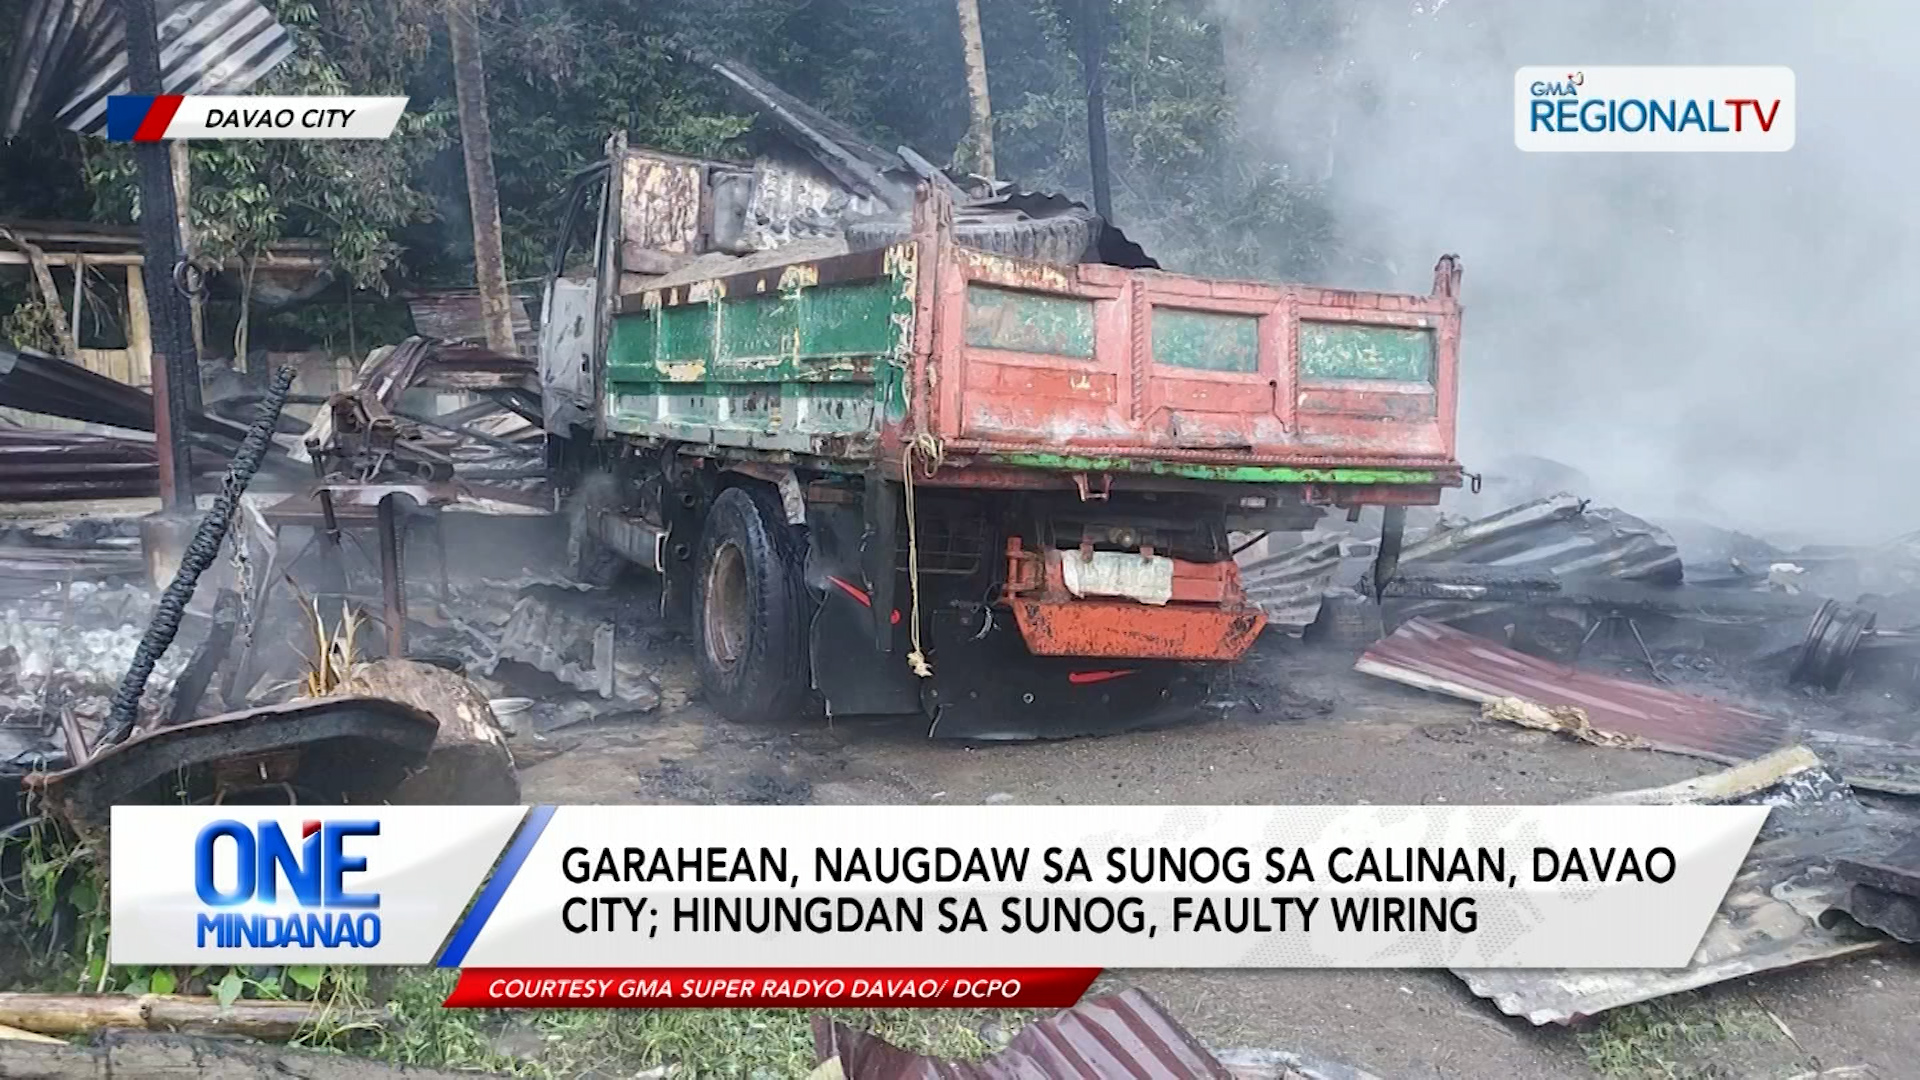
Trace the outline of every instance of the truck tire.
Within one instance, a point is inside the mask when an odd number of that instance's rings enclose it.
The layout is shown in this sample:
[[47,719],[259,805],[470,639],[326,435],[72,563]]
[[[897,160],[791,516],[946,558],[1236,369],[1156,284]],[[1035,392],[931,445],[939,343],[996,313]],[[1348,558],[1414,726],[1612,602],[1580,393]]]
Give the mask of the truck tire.
[[[967,221],[964,212],[953,228],[955,240],[963,246],[978,250],[1063,265],[1079,265],[1096,250],[1104,223],[1095,212],[1075,206],[1039,219],[1003,211]],[[843,230],[850,250],[861,251],[886,247],[908,239],[912,224],[904,219],[881,219],[847,223]]]
[[590,531],[588,524],[592,511],[605,508],[617,492],[617,482],[610,476],[596,475],[583,482],[570,498],[567,509],[568,535],[567,545],[568,575],[582,584],[600,587],[610,586],[618,579],[627,564],[623,555],[606,545]]
[[696,564],[693,603],[694,649],[708,700],[728,719],[750,722],[787,721],[804,712],[810,692],[807,639],[810,603],[803,576],[804,543],[767,496],[738,487],[725,490],[714,500],[704,522]]

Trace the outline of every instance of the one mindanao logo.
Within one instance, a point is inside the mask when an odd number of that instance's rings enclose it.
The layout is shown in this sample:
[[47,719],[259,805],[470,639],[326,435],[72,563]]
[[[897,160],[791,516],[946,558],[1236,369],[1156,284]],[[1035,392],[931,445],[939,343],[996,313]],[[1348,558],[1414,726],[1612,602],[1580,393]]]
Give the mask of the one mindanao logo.
[[382,830],[379,820],[309,820],[301,823],[298,841],[290,840],[277,821],[261,821],[251,825],[230,819],[212,821],[199,830],[194,844],[194,891],[205,909],[196,914],[195,944],[202,949],[289,948],[368,949],[381,941],[380,893],[366,890],[361,876],[368,870],[368,851]]
[[1786,67],[1609,67],[1537,66],[1518,69],[1515,76],[1515,143],[1520,150],[1538,152],[1785,151],[1794,146],[1797,116],[1794,73]]

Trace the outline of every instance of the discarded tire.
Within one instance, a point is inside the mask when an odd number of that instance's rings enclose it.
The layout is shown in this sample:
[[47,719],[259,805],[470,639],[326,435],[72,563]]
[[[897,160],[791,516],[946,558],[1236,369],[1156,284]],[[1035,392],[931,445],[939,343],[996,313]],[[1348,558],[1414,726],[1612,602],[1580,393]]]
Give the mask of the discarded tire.
[[703,528],[696,568],[693,603],[695,652],[707,698],[724,716],[741,721],[789,720],[804,709],[810,692],[806,630],[812,605],[803,582],[804,542],[768,498],[741,488],[730,488],[715,498]]
[[[957,211],[953,235],[959,244],[974,249],[1063,265],[1080,265],[1096,248],[1105,223],[1095,212],[1075,205],[1041,218],[1032,218],[1015,211],[994,211],[970,216],[964,209]],[[851,251],[872,250],[907,240],[912,226],[906,219],[882,219],[846,224],[845,236]]]

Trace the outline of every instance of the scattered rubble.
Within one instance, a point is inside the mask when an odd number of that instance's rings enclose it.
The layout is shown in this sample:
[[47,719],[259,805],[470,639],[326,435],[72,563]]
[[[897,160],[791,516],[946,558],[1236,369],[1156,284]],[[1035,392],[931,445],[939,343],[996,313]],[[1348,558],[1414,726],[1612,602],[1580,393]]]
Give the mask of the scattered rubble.
[[1888,940],[1828,916],[1844,904],[1845,882],[1832,872],[1833,860],[1887,849],[1909,825],[1903,816],[1870,810],[1806,748],[1792,747],[1719,773],[1667,787],[1617,794],[1590,801],[1600,805],[1736,804],[1769,806],[1773,809],[1691,961],[1685,969],[1632,971],[1456,970],[1474,994],[1491,999],[1504,1014],[1523,1017],[1535,1024],[1564,1024],[1611,1009],[1770,970],[1884,947]]
[[1595,745],[1622,748],[1641,748],[1647,745],[1645,741],[1635,736],[1597,730],[1590,724],[1585,710],[1577,706],[1544,707],[1518,698],[1509,697],[1482,703],[1481,715],[1484,720],[1509,722],[1525,727],[1562,734]]
[[1905,943],[1920,943],[1920,836],[1916,836],[1888,854],[1840,858],[1835,868],[1840,877],[1852,885],[1837,902],[1838,907],[1857,922],[1884,932]]

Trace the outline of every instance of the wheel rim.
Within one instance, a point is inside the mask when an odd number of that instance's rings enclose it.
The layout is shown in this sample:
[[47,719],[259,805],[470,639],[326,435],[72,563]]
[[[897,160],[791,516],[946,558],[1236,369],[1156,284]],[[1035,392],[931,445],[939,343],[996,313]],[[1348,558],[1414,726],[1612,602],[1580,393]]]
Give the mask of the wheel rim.
[[706,651],[711,661],[723,668],[732,666],[745,651],[751,620],[749,614],[747,569],[745,555],[737,545],[729,542],[715,550],[706,582],[706,601],[703,612]]

